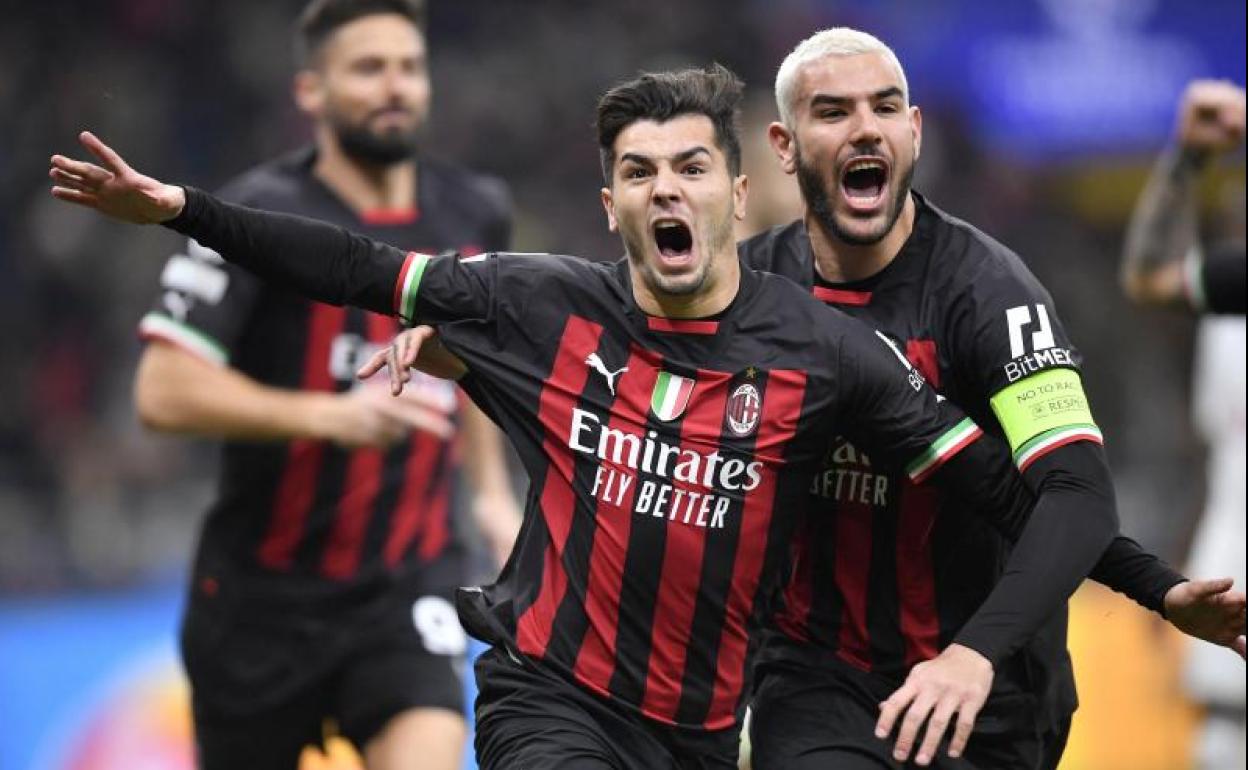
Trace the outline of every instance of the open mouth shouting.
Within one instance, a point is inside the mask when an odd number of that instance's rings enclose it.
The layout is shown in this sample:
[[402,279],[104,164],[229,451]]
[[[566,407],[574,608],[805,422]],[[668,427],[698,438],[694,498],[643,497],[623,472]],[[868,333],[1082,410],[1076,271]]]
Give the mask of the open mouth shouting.
[[664,271],[682,269],[693,262],[694,255],[692,229],[685,221],[674,218],[659,218],[652,223],[652,233],[659,257],[660,268]]
[[890,173],[890,166],[886,160],[877,156],[859,156],[852,159],[843,166],[840,183],[842,196],[850,210],[856,213],[869,214],[877,214],[886,203]]

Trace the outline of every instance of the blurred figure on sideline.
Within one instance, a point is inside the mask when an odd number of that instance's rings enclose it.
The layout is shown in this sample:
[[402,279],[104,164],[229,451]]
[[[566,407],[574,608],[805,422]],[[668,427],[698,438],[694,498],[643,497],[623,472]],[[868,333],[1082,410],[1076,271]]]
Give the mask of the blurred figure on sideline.
[[[399,330],[393,318],[312,302],[227,263],[192,240],[184,253],[172,256],[161,277],[161,295],[139,327],[148,344],[138,368],[134,399],[144,423],[158,430],[218,437],[225,441],[219,493],[202,531],[182,633],[182,651],[191,682],[198,758],[205,770],[244,768],[295,770],[305,746],[319,746],[327,718],[360,749],[369,770],[460,768],[466,732],[461,684],[466,641],[451,602],[452,591],[469,580],[464,544],[452,515],[461,450],[478,523],[496,556],[506,556],[520,524],[497,432],[481,413],[459,399],[452,383],[422,376],[410,395],[395,399],[382,387],[353,387],[355,368]],[[419,138],[431,104],[422,4],[416,0],[313,0],[299,19],[295,100],[314,123],[314,144],[249,170],[224,188],[223,197],[253,207],[317,217],[423,252],[503,250],[509,244],[510,206],[504,185],[420,153]]]
[[1245,314],[1245,249],[1243,241],[1206,252],[1200,241],[1197,205],[1197,185],[1200,174],[1215,156],[1238,148],[1245,138],[1245,90],[1226,81],[1195,81],[1188,86],[1179,109],[1176,146],[1163,152],[1130,218],[1121,268],[1122,283],[1128,296],[1137,303],[1166,306],[1186,304],[1198,312]]
[[[1194,365],[1193,422],[1208,448],[1205,501],[1188,558],[1189,569],[1202,574],[1231,575],[1241,587],[1244,583],[1246,554],[1245,419],[1245,263],[1242,191],[1230,211],[1236,227],[1231,240],[1207,251],[1199,235],[1197,183],[1201,172],[1215,156],[1235,149],[1243,142],[1245,127],[1245,90],[1227,82],[1197,81],[1188,86],[1179,109],[1176,146],[1163,153],[1133,213],[1122,261],[1122,279],[1127,294],[1138,303],[1168,306],[1186,306],[1199,313],[1234,315],[1201,319]],[[1206,711],[1196,748],[1195,765],[1199,770],[1245,768],[1245,682],[1240,662],[1216,649],[1197,644],[1190,649],[1184,679],[1189,693]]]

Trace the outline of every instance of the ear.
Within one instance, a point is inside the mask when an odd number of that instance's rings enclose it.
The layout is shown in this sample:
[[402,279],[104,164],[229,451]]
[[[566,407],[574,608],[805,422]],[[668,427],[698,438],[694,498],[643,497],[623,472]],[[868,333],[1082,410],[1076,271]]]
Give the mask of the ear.
[[609,231],[613,233],[618,231],[618,222],[615,216],[613,196],[611,189],[607,187],[603,187],[600,191],[601,200],[607,217]]
[[312,69],[301,69],[296,73],[293,84],[294,100],[300,110],[311,117],[319,117],[323,110],[325,101],[325,92],[322,74]]
[[787,174],[792,174],[796,172],[796,139],[793,133],[781,122],[771,122],[767,129],[767,139],[780,162],[782,170]]
[[733,194],[734,216],[737,221],[744,221],[746,216],[749,182],[748,177],[743,174],[736,177],[733,181]]
[[914,157],[916,162],[921,155],[922,133],[922,119],[920,109],[916,106],[910,107],[910,119],[912,128]]

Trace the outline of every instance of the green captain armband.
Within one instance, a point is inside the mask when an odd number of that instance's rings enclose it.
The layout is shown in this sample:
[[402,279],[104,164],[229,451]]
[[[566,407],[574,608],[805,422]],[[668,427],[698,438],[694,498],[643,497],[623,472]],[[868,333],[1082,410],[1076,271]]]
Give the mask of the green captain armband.
[[1022,471],[1032,462],[1053,449],[1075,441],[1086,440],[1101,444],[1104,438],[1093,420],[1079,374],[1071,369],[1055,368],[1032,375],[1003,389],[991,398],[991,406],[1003,428],[1017,466]]

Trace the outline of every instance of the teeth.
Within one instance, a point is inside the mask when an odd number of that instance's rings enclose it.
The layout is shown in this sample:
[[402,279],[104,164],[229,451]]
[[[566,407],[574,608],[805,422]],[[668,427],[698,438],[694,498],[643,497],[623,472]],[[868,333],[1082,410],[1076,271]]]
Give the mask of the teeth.
[[862,161],[851,161],[846,168],[847,172],[876,169],[883,170],[885,165],[879,161],[871,160],[864,160]]
[[667,229],[681,227],[683,223],[668,221],[664,221],[662,222],[656,223],[656,229]]

